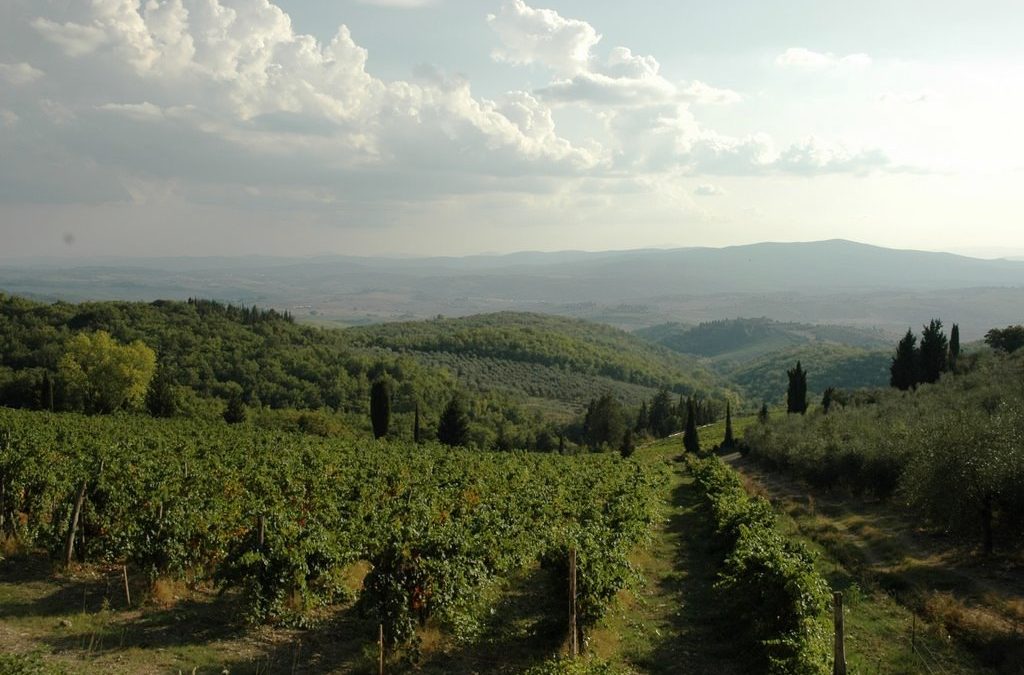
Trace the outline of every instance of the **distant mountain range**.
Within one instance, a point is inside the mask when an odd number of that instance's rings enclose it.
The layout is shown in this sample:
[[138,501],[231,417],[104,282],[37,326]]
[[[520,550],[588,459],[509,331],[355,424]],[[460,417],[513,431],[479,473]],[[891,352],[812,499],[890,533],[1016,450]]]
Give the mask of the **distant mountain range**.
[[509,310],[532,311],[585,318],[633,329],[672,321],[691,322],[754,316],[793,322],[840,324],[879,329],[890,335],[935,317],[960,324],[966,340],[978,337],[991,327],[1024,320],[1024,261],[978,259],[951,254],[889,249],[840,240],[804,243],[765,243],[724,248],[544,253],[538,252],[446,258],[372,258],[329,256],[302,259],[266,257],[0,261],[0,290],[41,299],[120,299],[143,300],[197,296],[292,310],[300,320],[352,324]]

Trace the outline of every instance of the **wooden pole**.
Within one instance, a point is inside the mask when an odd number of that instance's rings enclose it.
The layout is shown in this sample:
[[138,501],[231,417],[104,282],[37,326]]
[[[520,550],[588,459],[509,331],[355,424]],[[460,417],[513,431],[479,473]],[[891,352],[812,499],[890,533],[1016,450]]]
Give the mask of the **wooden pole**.
[[576,658],[579,654],[579,646],[577,622],[577,553],[575,547],[571,547],[569,553],[569,595],[570,601],[569,624],[569,650],[571,658]]
[[266,523],[265,516],[261,514],[258,516],[257,521],[258,546],[261,551],[264,547],[265,541]]
[[123,564],[122,568],[124,588],[126,600],[127,607],[131,608],[131,600],[129,584],[127,572],[127,566]]
[[384,642],[384,630],[382,622],[379,626],[379,638],[378,642],[379,648],[379,675],[384,675],[384,660],[385,655]]
[[916,653],[916,612],[912,616],[912,652]]
[[844,638],[844,627],[843,598],[841,592],[834,592],[834,599],[835,646],[833,675],[846,675],[847,671],[846,666]]
[[70,566],[74,549],[75,538],[79,520],[86,493],[87,484],[84,479],[80,486],[74,506],[69,527],[64,554],[65,565]]

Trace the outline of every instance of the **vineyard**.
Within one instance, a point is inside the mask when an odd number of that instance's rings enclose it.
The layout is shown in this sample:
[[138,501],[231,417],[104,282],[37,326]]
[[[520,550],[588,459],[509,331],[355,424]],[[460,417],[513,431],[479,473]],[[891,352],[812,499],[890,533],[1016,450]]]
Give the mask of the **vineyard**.
[[133,416],[91,417],[0,409],[0,517],[8,548],[45,549],[55,559],[124,564],[152,580],[166,577],[235,590],[250,621],[303,626],[315,617],[317,608],[341,600],[347,592],[342,580],[356,568],[366,571],[356,601],[362,613],[382,625],[389,649],[415,659],[420,629],[430,622],[457,640],[471,637],[490,610],[502,578],[537,564],[564,579],[570,549],[578,556],[578,612],[584,632],[600,618],[617,592],[635,577],[628,556],[646,538],[657,511],[657,491],[665,476],[658,470],[610,455],[567,456],[523,453],[486,453],[430,446],[365,442],[339,443],[312,436],[193,421],[159,421]]

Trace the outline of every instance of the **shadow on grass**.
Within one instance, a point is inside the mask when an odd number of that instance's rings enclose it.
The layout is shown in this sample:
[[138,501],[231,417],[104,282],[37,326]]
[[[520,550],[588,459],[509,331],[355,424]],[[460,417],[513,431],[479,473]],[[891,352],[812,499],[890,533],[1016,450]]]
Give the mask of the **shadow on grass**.
[[[454,642],[446,639],[430,624],[424,632],[424,655],[414,664],[410,658],[388,654],[386,672],[451,673],[517,673],[544,660],[557,652],[565,637],[562,623],[564,588],[549,570],[532,568],[512,579],[486,621],[479,636],[472,641]],[[370,619],[360,616],[354,606],[341,611],[330,620],[317,628],[294,632],[289,639],[267,649],[256,657],[226,663],[222,667],[232,673],[292,673],[305,675],[313,673],[376,673],[378,666],[377,625]],[[216,668],[207,672],[222,672]]]
[[676,542],[674,573],[665,581],[681,609],[673,618],[673,634],[665,637],[645,661],[636,665],[651,673],[747,673],[734,637],[734,631],[728,619],[720,612],[713,588],[718,568],[716,552],[712,549],[710,524],[703,511],[700,499],[690,480],[686,479],[674,488],[671,495],[672,514],[668,526],[668,533]]

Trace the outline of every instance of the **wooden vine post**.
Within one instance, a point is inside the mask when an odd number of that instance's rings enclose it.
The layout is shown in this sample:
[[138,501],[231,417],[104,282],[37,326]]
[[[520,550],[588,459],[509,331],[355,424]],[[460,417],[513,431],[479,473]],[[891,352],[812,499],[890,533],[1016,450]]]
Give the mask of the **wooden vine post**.
[[834,592],[834,599],[835,646],[834,651],[834,662],[833,675],[846,675],[847,671],[845,655],[844,632],[843,596],[841,592]]
[[127,566],[123,564],[122,568],[123,580],[126,602],[127,607],[130,608],[131,606],[131,599],[129,583],[127,571]]
[[64,557],[65,566],[70,566],[73,554],[76,535],[80,516],[86,493],[87,483],[84,479],[80,486],[73,509],[65,546]]
[[569,551],[569,631],[569,650],[571,658],[576,658],[579,654],[579,646],[577,622],[577,553],[575,547],[571,547]]
[[379,626],[379,636],[378,640],[379,652],[379,675],[384,675],[385,652],[384,639],[384,628],[382,622]]

